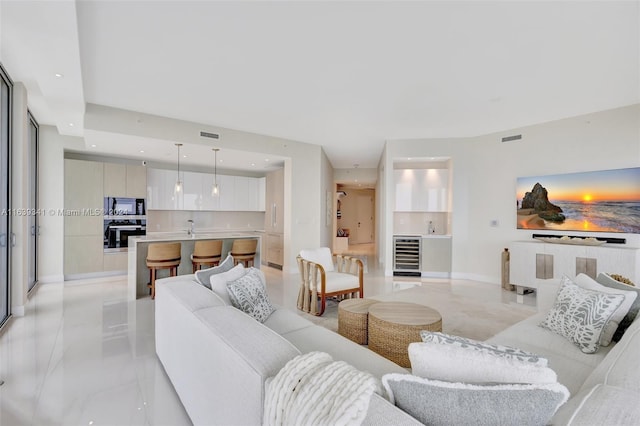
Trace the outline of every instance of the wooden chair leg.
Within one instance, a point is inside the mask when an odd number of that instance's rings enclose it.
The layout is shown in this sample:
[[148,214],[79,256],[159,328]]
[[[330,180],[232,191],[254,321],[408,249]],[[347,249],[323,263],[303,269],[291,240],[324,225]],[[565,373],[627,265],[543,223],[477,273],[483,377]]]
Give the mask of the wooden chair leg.
[[156,274],[156,270],[155,268],[151,268],[151,296],[152,300],[155,299],[155,286]]

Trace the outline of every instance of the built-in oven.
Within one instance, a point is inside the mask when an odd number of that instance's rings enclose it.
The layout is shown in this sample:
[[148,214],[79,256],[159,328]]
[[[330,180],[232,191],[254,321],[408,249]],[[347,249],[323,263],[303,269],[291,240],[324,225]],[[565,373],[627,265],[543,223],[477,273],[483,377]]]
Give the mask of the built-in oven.
[[145,199],[137,198],[115,197],[104,197],[104,251],[109,252],[126,251],[129,245],[129,238],[133,236],[146,235],[146,214]]
[[[126,249],[128,246],[128,241],[130,236],[146,235],[146,224],[134,224],[127,221],[110,221],[105,227],[105,250],[110,249]],[[119,251],[117,250],[109,250],[112,251]]]

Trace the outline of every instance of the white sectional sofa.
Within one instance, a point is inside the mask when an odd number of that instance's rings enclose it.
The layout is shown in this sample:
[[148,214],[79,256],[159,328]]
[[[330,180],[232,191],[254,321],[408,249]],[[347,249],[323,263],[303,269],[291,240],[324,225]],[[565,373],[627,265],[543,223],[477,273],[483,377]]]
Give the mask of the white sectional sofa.
[[[193,423],[197,425],[260,425],[263,417],[264,385],[267,379],[274,376],[290,360],[302,353],[320,351],[328,353],[336,360],[342,360],[379,378],[388,373],[407,373],[407,370],[333,332],[312,323],[294,312],[279,308],[262,324],[234,307],[226,305],[220,297],[194,280],[192,274],[158,280],[156,284],[155,314],[156,352]],[[364,424],[373,425],[420,425],[417,420],[390,404],[386,399],[374,394]]]
[[[388,373],[408,374],[407,370],[325,328],[317,326],[294,312],[279,308],[262,324],[234,307],[228,305],[212,291],[197,283],[192,274],[158,280],[156,294],[156,352],[193,423],[197,425],[258,425],[262,422],[266,380],[276,375],[287,362],[302,353],[313,351],[327,352],[336,360],[342,360],[379,378]],[[571,391],[571,399],[558,410],[552,420],[553,425],[589,425],[640,424],[640,371],[638,357],[640,350],[640,321],[635,321],[619,342],[590,355],[583,354],[577,347],[550,331],[538,327],[555,295],[556,288],[551,284],[539,291],[541,312],[507,329],[490,339],[489,343],[513,346],[533,352],[549,359],[549,366],[556,371],[559,381]],[[412,425],[420,422],[374,393],[364,425]]]

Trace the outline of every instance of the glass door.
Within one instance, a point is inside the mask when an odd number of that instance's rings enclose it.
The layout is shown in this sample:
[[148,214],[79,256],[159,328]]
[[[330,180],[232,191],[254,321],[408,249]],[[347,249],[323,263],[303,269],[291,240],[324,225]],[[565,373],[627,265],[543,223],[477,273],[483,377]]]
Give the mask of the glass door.
[[[29,142],[29,193],[28,204],[29,211],[38,213],[38,150],[39,130],[38,123],[30,113],[28,114],[29,120],[28,132]],[[28,290],[31,291],[37,282],[38,278],[37,271],[38,240],[39,232],[39,216],[31,213],[28,217],[30,233],[28,244],[29,255],[28,264]]]
[[10,80],[0,65],[0,213],[0,256],[0,326],[5,323],[9,316],[10,312],[9,264],[9,258],[10,204],[9,180],[10,174],[9,168],[10,162],[10,139],[11,131],[10,127],[11,119],[11,96],[12,86]]

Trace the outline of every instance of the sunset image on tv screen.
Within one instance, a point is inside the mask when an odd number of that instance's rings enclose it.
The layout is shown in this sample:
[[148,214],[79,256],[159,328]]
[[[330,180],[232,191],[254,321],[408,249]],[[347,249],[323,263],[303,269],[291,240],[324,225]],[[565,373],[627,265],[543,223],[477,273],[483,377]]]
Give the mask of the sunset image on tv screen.
[[640,168],[633,168],[517,178],[517,229],[580,231],[630,233],[640,233]]

